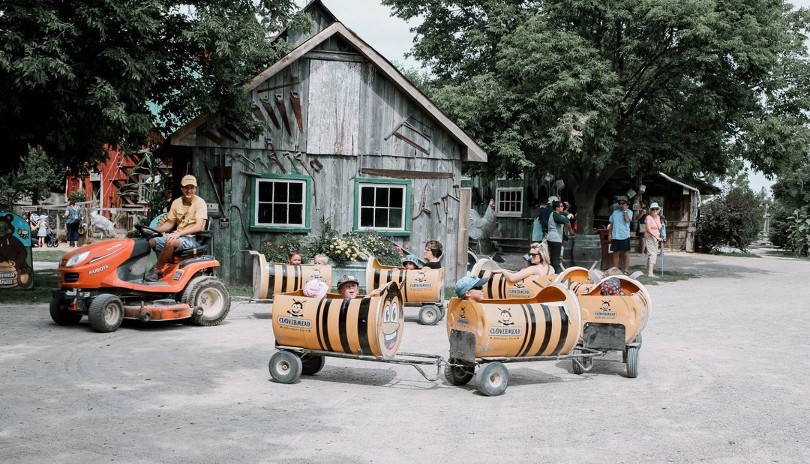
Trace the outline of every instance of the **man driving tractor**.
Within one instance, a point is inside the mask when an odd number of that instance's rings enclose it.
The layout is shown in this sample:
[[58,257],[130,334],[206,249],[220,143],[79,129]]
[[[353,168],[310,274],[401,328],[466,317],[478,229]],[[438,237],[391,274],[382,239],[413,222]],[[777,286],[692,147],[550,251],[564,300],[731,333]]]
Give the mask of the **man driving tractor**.
[[196,195],[197,181],[193,175],[185,175],[181,181],[182,196],[174,200],[165,216],[165,220],[154,229],[159,232],[171,232],[162,236],[150,239],[149,243],[152,249],[159,253],[155,266],[147,271],[145,281],[154,282],[163,277],[162,268],[175,251],[189,249],[198,246],[194,234],[201,232],[205,229],[207,220],[207,206],[204,200]]

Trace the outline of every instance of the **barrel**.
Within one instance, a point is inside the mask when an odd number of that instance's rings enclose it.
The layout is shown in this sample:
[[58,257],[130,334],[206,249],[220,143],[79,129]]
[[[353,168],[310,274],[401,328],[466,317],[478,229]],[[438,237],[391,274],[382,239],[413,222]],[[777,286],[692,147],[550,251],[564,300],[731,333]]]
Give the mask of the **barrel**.
[[601,246],[600,239],[598,234],[591,234],[589,235],[577,235],[573,237],[573,240],[569,241],[569,246],[573,246],[572,255],[573,264],[579,266],[590,268],[594,262],[598,262],[601,258]]
[[611,277],[606,278],[592,286],[583,286],[577,293],[582,313],[582,324],[618,324],[625,326],[625,343],[631,343],[645,327],[651,313],[651,301],[647,290],[640,282],[625,276],[614,276],[613,279],[620,279],[620,288],[625,295],[601,295],[600,284]]
[[332,268],[328,265],[294,265],[283,263],[269,264],[263,254],[254,252],[253,269],[253,298],[265,299],[279,293],[294,292],[303,289],[305,283],[312,279],[321,279],[331,286]]
[[443,302],[443,292],[444,272],[443,268],[435,269],[425,267],[417,270],[410,270],[403,268],[383,265],[374,257],[370,257],[367,262],[366,275],[366,288],[370,290],[376,289],[390,282],[399,282],[403,303],[432,303]]
[[401,343],[404,324],[404,314],[400,289],[395,281],[383,288],[379,296],[364,296],[351,299],[343,299],[340,295],[330,294],[325,298],[321,299],[307,297],[300,291],[276,294],[273,304],[272,323],[275,338],[278,345],[304,348],[330,352],[380,357],[394,357]]
[[450,358],[471,360],[461,354],[469,344],[474,346],[474,357],[516,357],[564,355],[570,353],[580,339],[581,317],[579,304],[575,294],[560,284],[553,284],[544,288],[534,298],[505,300],[484,300],[480,302],[455,298],[450,301],[447,316],[447,329],[451,347]]
[[529,298],[533,297],[543,288],[549,285],[554,279],[556,275],[548,275],[542,276],[534,275],[522,280],[515,282],[510,282],[503,273],[493,273],[493,270],[501,269],[493,260],[485,259],[478,260],[471,271],[472,274],[480,278],[489,278],[488,282],[483,286],[484,299],[508,299]]

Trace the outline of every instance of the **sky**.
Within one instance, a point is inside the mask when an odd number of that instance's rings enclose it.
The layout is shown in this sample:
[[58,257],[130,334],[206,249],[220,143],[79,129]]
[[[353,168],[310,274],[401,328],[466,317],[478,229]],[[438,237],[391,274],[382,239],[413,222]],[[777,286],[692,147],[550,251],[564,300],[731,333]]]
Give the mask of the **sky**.
[[[391,16],[391,7],[383,6],[378,0],[322,0],[328,9],[345,25],[390,61],[407,68],[420,68],[419,62],[411,58],[405,58],[405,54],[412,48],[413,36],[409,29],[419,23],[408,23],[401,19]],[[749,177],[751,188],[758,193],[763,187],[769,189],[773,181],[766,179],[764,175],[757,173],[751,173]],[[789,2],[798,7],[810,8],[810,0],[794,0]],[[300,5],[305,5],[308,0],[299,0]]]

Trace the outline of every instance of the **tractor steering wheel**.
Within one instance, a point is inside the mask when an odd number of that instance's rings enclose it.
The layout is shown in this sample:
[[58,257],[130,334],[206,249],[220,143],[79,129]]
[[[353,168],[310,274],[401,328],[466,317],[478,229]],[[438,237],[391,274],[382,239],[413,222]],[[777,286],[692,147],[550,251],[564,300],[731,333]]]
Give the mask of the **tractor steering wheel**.
[[149,239],[161,236],[164,234],[150,227],[139,224],[133,225],[137,231],[145,238]]

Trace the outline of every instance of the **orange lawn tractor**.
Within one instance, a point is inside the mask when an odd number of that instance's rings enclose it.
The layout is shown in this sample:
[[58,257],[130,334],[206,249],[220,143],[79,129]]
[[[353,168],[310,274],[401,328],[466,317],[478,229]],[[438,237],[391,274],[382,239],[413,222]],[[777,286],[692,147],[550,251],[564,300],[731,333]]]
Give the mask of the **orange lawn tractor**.
[[91,328],[99,332],[114,332],[125,319],[148,321],[183,320],[199,326],[215,326],[225,319],[230,309],[230,296],[226,286],[213,272],[221,264],[209,254],[210,232],[205,231],[196,235],[198,247],[176,252],[163,269],[163,277],[154,282],[145,281],[144,276],[148,268],[151,251],[148,240],[161,234],[150,227],[135,225],[141,237],[106,240],[84,246],[65,255],[59,264],[60,288],[54,291],[50,305],[50,315],[57,324],[65,326],[77,324],[87,314]]

